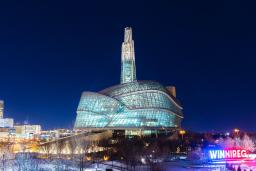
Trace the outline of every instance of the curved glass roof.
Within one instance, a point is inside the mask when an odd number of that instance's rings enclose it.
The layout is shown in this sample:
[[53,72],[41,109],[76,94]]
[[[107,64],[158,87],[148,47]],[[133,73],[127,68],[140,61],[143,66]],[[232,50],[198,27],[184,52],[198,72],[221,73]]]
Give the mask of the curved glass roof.
[[182,107],[176,102],[176,98],[171,95],[166,88],[157,82],[149,81],[136,81],[133,82],[117,85],[103,90],[98,93],[90,92],[84,92],[81,97],[77,112],[77,116],[75,126],[77,128],[123,128],[152,127],[156,128],[157,127],[161,128],[166,127],[178,127],[183,116],[182,111]]
[[116,85],[105,89],[99,92],[101,94],[112,97],[121,96],[125,94],[131,93],[134,92],[150,90],[150,91],[155,90],[160,91],[165,93],[173,100],[176,105],[182,109],[180,102],[173,96],[169,93],[169,92],[164,86],[157,82],[153,81],[148,81],[145,80],[141,81],[136,81],[123,84]]

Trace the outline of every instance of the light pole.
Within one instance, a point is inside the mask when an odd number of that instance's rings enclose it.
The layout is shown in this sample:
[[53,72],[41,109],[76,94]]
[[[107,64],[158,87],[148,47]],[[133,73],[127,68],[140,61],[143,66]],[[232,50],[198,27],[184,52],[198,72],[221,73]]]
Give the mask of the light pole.
[[183,142],[183,137],[185,133],[186,135],[186,131],[182,129],[179,131],[180,136],[181,134],[182,140]]
[[182,139],[181,142],[181,148],[179,149],[183,149],[183,138],[185,133],[186,135],[186,131],[182,129],[180,131],[179,129],[179,134],[180,134]]
[[238,136],[238,135],[240,131],[238,128],[236,128],[233,130],[236,135]]

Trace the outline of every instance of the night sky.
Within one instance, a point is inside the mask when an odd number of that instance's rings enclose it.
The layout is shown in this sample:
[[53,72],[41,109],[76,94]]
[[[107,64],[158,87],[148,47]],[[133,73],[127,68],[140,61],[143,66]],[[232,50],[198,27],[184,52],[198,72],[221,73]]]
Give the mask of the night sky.
[[165,85],[175,85],[177,90],[177,96],[184,108],[184,119],[182,123],[182,127],[196,131],[223,130],[229,130],[237,127],[243,130],[256,131],[255,123],[256,119],[256,81],[255,77],[256,71],[256,19],[255,5],[234,0],[226,1],[193,1],[189,0],[181,1],[115,1],[37,1],[22,2],[17,1],[0,2],[0,96],[5,102],[5,116],[14,118],[16,122],[21,123],[27,121],[32,124],[41,124],[43,129],[62,128],[72,128],[76,117],[76,110],[82,91],[97,91],[119,83],[120,79],[121,44],[123,40],[123,28],[130,25],[133,29],[136,55],[137,78],[143,80],[153,80],[158,81]]

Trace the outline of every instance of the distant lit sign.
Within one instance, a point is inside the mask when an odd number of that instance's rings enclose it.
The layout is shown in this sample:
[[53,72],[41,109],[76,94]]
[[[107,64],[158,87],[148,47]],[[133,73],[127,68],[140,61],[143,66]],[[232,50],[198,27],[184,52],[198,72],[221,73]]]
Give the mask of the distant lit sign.
[[240,159],[247,158],[248,156],[248,151],[244,149],[216,149],[212,150],[208,150],[210,159],[214,160],[217,159],[217,160],[220,159]]

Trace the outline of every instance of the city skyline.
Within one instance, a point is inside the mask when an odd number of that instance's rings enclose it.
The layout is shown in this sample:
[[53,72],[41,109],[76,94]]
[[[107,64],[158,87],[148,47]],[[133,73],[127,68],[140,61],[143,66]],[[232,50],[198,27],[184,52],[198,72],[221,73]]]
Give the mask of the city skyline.
[[[56,2],[41,4],[37,1],[33,4],[20,5],[2,4],[0,8],[4,16],[0,22],[1,26],[0,33],[1,38],[0,57],[3,64],[0,70],[2,74],[0,89],[0,99],[5,101],[5,115],[19,121],[28,120],[32,123],[41,124],[44,129],[57,128],[73,128],[78,103],[82,90],[95,91],[120,83],[120,57],[121,53],[120,44],[123,39],[123,28],[127,26],[133,27],[136,40],[136,65],[138,69],[137,78],[141,80],[155,80],[167,85],[175,85],[184,110],[183,128],[197,131],[218,130],[230,130],[236,127],[246,130],[256,131],[252,123],[256,119],[254,101],[256,82],[254,78],[255,72],[255,24],[251,23],[254,19],[245,12],[253,10],[248,7],[240,10],[237,0],[231,3],[223,2],[221,6],[213,5],[209,3],[198,4],[187,1],[188,5],[175,2],[162,2],[160,11],[159,6],[152,3],[147,4],[145,8],[143,2],[138,3],[133,8],[134,15],[122,13],[119,9],[122,4],[117,4],[109,11],[95,3],[78,2],[71,4],[65,1],[61,4]],[[129,4],[124,9],[130,9]],[[198,11],[204,5],[204,10]],[[237,15],[237,9],[241,11]]]

